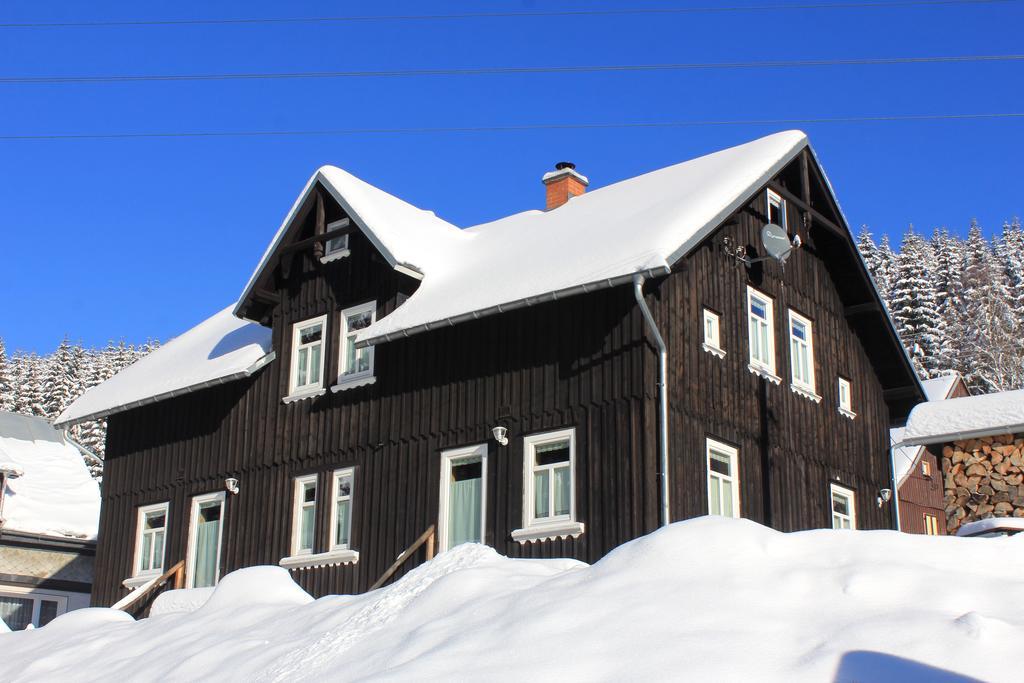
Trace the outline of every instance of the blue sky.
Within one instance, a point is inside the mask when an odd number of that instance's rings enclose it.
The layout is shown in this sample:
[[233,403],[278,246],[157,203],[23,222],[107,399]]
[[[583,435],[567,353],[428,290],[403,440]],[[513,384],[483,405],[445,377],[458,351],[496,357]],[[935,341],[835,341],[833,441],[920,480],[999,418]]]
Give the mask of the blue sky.
[[[64,335],[98,347],[113,339],[170,338],[235,300],[294,197],[317,166],[332,163],[459,225],[470,225],[543,204],[540,176],[558,160],[570,159],[598,186],[767,134],[785,125],[247,138],[0,141],[0,333],[9,349],[51,351]],[[458,126],[899,115],[1024,111],[1021,62],[718,70],[635,73],[452,76],[358,79],[70,84],[0,84],[0,135]],[[785,60],[1018,53],[1024,1],[965,6],[737,12],[667,15],[506,18],[303,24],[23,29],[0,28],[0,77],[404,69]],[[897,235],[909,222],[926,231],[943,224],[962,232],[975,216],[989,232],[1023,210],[1024,119],[1010,120],[804,124],[852,224]],[[0,23],[479,12],[479,2],[313,3],[84,3],[7,1],[0,10]],[[553,9],[548,3],[492,2],[487,10]],[[566,2],[557,9],[625,7],[628,2]],[[709,6],[707,0],[648,1],[643,7]]]

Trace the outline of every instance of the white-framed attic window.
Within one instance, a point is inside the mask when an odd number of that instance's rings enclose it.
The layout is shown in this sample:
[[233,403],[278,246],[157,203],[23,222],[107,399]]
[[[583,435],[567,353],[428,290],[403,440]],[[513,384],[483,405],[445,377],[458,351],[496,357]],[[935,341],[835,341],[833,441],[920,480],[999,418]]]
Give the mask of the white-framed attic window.
[[376,318],[376,301],[371,301],[343,310],[341,314],[340,331],[340,347],[339,374],[336,384],[332,387],[332,391],[338,391],[374,383],[374,350],[373,346],[356,348],[356,337],[359,331],[373,324]]
[[774,318],[773,299],[748,285],[747,292],[747,306],[748,316],[749,360],[748,369],[752,372],[761,376],[777,384],[781,384],[781,379],[777,376],[775,368]]
[[293,489],[292,531],[291,552],[292,556],[312,554],[314,547],[317,500],[317,474],[310,474],[294,478]]
[[285,402],[316,396],[324,393],[324,341],[327,322],[327,315],[322,315],[315,318],[294,324],[292,328],[292,347],[289,382],[289,395],[285,398]]
[[710,438],[706,440],[708,501],[708,514],[736,518],[740,517],[739,477],[738,466],[738,449]]
[[838,411],[847,418],[854,419],[856,414],[852,409],[852,385],[849,379],[838,377],[837,389]]
[[702,349],[720,358],[724,358],[726,354],[721,345],[721,333],[720,316],[716,313],[708,308],[704,308],[702,314],[703,340]]
[[855,495],[854,491],[835,483],[830,483],[830,497],[832,516],[832,528],[837,529],[856,529],[856,518]]
[[[349,240],[349,234],[344,234],[327,240],[324,245],[324,254],[319,261],[325,263],[349,256],[350,255]],[[326,229],[327,232],[347,227],[350,223],[349,218],[344,218],[327,224]]]
[[767,214],[769,222],[780,226],[785,230],[787,229],[786,208],[786,201],[778,193],[768,188],[766,192],[767,210]]
[[570,428],[531,436],[523,438],[523,527],[512,532],[513,539],[521,543],[570,537],[575,538],[583,533],[584,525],[577,521],[576,512],[575,477],[576,446],[575,429]]
[[164,568],[169,502],[164,502],[140,507],[137,513],[136,541],[133,568],[133,577],[144,577],[149,578],[160,575]]
[[821,402],[821,396],[816,394],[815,382],[814,359],[813,324],[809,319],[790,309],[789,314],[790,355],[791,371],[791,389],[796,393],[817,402]]

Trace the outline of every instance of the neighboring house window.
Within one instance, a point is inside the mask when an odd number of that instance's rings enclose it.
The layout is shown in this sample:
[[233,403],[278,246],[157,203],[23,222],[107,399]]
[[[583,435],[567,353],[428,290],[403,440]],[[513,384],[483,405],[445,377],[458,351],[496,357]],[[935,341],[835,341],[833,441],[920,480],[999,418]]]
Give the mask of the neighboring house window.
[[813,329],[811,321],[790,309],[789,314],[791,370],[791,379],[793,390],[817,401],[821,399],[815,392]]
[[936,515],[925,513],[923,515],[925,527],[925,531],[927,535],[938,535],[938,519]]
[[224,491],[193,497],[190,520],[188,563],[188,587],[207,587],[216,585],[219,578],[225,496]]
[[930,461],[926,460],[927,459],[922,459],[921,464],[921,472],[922,476],[927,477],[931,477],[931,468]]
[[852,419],[856,416],[852,409],[852,386],[850,381],[841,377],[838,380],[838,409],[843,415]]
[[323,387],[324,334],[327,315],[293,325],[292,357],[290,393],[294,395],[315,392]]
[[737,449],[711,439],[706,439],[707,465],[708,507],[709,514],[730,517],[740,517],[739,501],[738,456]]
[[374,347],[356,348],[356,336],[359,331],[369,326],[375,321],[376,309],[376,302],[372,301],[342,311],[341,320],[341,350],[340,369],[337,388],[346,388],[351,385],[367,384],[374,376]]
[[524,528],[514,531],[512,535],[515,540],[523,542],[580,535],[585,528],[576,519],[575,480],[575,468],[576,452],[575,429],[562,430],[530,436],[523,439],[524,477],[523,520]]
[[775,369],[773,310],[773,303],[771,298],[748,286],[748,312],[750,359],[750,370],[757,372],[766,373],[775,381]]
[[768,216],[769,222],[778,225],[784,229],[787,229],[786,216],[786,202],[779,194],[769,189],[767,193]]
[[836,484],[830,484],[831,503],[832,511],[832,525],[834,529],[856,529],[856,522],[855,499],[854,492],[851,490]]
[[22,590],[17,588],[6,586],[0,592],[0,620],[12,631],[22,630],[31,625],[36,628],[44,626],[67,610],[67,596],[36,592],[35,588]]
[[718,314],[706,308],[703,311],[703,330],[704,336],[703,349],[719,357],[724,357],[725,353],[722,347],[720,337],[720,318]]
[[164,564],[166,535],[169,504],[165,502],[138,508],[137,524],[136,555],[134,567],[134,576],[162,574]]
[[294,480],[293,524],[292,533],[292,555],[308,554],[313,552],[316,513],[317,485],[317,474],[305,475]]
[[331,550],[349,548],[351,543],[352,505],[354,478],[354,468],[339,469],[333,473],[332,493]]

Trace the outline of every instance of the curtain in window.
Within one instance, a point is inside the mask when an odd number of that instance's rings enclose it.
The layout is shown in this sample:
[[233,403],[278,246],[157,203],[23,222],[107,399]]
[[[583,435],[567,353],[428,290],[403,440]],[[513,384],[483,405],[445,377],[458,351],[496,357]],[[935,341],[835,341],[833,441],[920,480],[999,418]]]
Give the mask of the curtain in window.
[[450,485],[449,512],[449,547],[453,547],[461,543],[481,541],[481,504],[482,478],[468,478],[457,481],[452,481]]
[[570,515],[571,488],[571,473],[569,467],[561,467],[554,470],[554,515]]
[[340,546],[349,546],[349,518],[350,500],[344,500],[337,502],[335,538],[335,545]]
[[33,605],[33,601],[29,599],[6,596],[0,596],[0,617],[12,631],[21,630],[31,623]]
[[199,514],[196,542],[195,587],[206,587],[215,585],[219,537],[220,520],[219,518],[204,522],[202,513]]
[[549,517],[549,470],[543,470],[534,473],[535,512],[534,517],[538,519]]
[[300,549],[305,550],[311,550],[313,546],[314,522],[315,507],[312,505],[305,505],[301,512],[301,526]]

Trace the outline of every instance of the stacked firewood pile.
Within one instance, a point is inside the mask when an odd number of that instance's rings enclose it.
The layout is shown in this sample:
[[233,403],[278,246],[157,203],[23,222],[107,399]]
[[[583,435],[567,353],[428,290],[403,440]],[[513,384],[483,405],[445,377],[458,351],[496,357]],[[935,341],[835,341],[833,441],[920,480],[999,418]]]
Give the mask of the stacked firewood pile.
[[944,447],[942,452],[947,530],[952,535],[964,523],[991,517],[1024,517],[1024,439],[1024,435],[1003,435],[955,442]]

